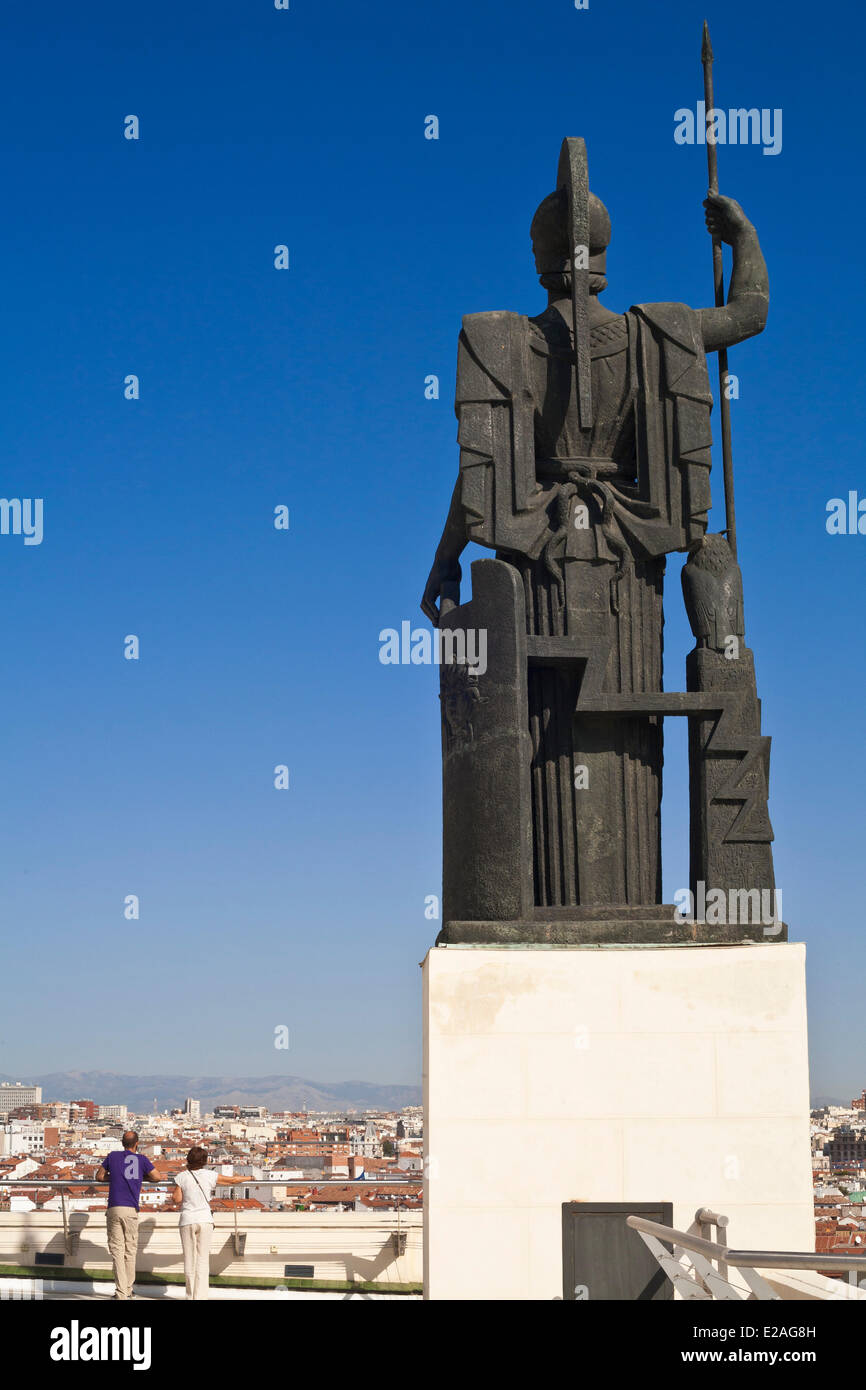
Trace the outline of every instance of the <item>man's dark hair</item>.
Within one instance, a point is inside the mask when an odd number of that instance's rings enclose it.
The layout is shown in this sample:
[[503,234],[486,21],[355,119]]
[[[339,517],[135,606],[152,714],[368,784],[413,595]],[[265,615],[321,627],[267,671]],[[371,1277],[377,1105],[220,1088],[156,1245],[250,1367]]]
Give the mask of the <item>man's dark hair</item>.
[[207,1165],[208,1159],[207,1151],[203,1147],[197,1146],[193,1146],[189,1151],[187,1157],[187,1165],[188,1169],[193,1170],[201,1169]]
[[138,1143],[139,1135],[136,1131],[127,1131],[122,1136],[121,1140],[123,1148],[132,1148]]

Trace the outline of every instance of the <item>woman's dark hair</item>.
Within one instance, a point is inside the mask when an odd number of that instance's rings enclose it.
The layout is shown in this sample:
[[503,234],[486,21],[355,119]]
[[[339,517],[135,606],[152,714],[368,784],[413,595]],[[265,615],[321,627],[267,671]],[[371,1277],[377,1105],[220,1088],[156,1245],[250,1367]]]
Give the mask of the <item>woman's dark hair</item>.
[[199,1146],[194,1146],[189,1151],[187,1157],[187,1168],[191,1170],[196,1170],[205,1167],[208,1161],[208,1155],[206,1150]]

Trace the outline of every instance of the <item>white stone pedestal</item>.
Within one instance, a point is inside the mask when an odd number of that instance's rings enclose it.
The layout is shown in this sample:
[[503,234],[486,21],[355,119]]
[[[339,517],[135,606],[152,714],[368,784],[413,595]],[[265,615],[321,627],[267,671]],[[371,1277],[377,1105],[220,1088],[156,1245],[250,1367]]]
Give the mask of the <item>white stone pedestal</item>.
[[425,1292],[430,1299],[552,1299],[562,1296],[562,1203],[672,1201],[674,1226],[694,1230],[695,1209],[703,1205],[730,1216],[729,1244],[738,1248],[814,1250],[805,987],[805,947],[799,944],[768,943],[737,946],[617,947],[438,947],[424,960]]

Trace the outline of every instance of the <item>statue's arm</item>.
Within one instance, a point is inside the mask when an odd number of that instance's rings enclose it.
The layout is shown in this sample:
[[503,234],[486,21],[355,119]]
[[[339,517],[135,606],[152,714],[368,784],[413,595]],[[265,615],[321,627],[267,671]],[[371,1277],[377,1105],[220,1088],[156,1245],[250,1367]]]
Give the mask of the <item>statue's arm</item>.
[[768,273],[756,231],[737,202],[718,194],[710,194],[704,203],[708,231],[733,247],[733,266],[726,306],[716,308],[708,308],[698,311],[705,351],[710,352],[731,346],[763,331],[767,320],[769,297]]
[[[515,534],[525,511],[532,512],[536,498],[526,499],[520,485],[525,482],[526,459],[522,456],[523,472],[517,471],[512,431],[507,425],[497,432],[495,411],[513,412],[514,346],[520,346],[528,321],[508,310],[466,315],[459,339],[455,404],[460,452],[460,466],[447,517],[421,602],[422,611],[437,627],[442,617],[460,603],[461,555],[470,540],[489,549],[521,548]],[[512,499],[520,515],[497,516],[493,503],[498,474],[503,496]]]
[[[465,513],[461,498],[462,481],[459,475],[453,491],[447,518],[421,602],[422,610],[434,625],[438,626],[442,603],[447,602],[451,607],[459,602],[462,573],[459,559],[468,542]],[[440,604],[439,610],[436,606],[438,600]]]

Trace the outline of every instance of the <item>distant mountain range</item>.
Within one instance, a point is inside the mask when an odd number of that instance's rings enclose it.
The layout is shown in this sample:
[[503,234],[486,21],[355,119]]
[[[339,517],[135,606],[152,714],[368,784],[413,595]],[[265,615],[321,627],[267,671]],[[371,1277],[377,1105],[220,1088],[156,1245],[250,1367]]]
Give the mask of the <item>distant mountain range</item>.
[[[42,1086],[44,1101],[92,1099],[101,1104],[126,1104],[131,1111],[140,1113],[152,1110],[154,1096],[161,1111],[181,1106],[187,1096],[200,1100],[203,1114],[218,1104],[264,1105],[271,1111],[288,1110],[360,1111],[381,1109],[394,1110],[423,1102],[421,1086],[381,1085],[355,1080],[332,1083],[317,1082],[286,1075],[250,1076],[200,1076],[163,1074],[128,1075],[99,1071],[72,1071],[35,1075],[0,1075],[0,1081],[20,1082]],[[850,1105],[850,1099],[816,1095],[811,1102],[812,1109],[828,1105]]]
[[355,1080],[333,1083],[316,1082],[287,1075],[251,1076],[130,1075],[99,1071],[67,1071],[33,1076],[0,1074],[0,1081],[20,1082],[42,1086],[43,1101],[92,1099],[101,1104],[126,1104],[132,1112],[151,1112],[155,1096],[160,1111],[179,1107],[187,1096],[200,1101],[202,1114],[221,1103],[265,1106],[270,1110],[321,1110],[358,1111],[382,1109],[392,1110],[421,1103],[421,1086],[381,1085]]

